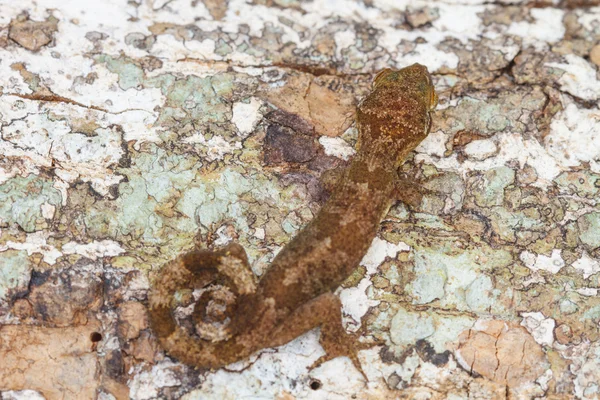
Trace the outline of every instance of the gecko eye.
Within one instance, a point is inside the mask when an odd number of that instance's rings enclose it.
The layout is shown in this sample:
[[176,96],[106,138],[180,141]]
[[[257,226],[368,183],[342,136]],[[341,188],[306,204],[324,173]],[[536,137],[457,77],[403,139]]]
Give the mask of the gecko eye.
[[430,103],[430,111],[433,111],[436,107],[438,104],[438,96],[432,86],[431,90]]

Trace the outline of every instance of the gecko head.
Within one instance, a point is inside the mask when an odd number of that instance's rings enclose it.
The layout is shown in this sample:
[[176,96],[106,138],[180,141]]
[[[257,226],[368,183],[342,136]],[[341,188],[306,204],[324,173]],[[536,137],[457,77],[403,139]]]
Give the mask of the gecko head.
[[429,133],[431,128],[432,118],[431,114],[437,104],[438,99],[429,72],[425,66],[418,64],[414,64],[399,70],[385,69],[375,77],[371,93],[361,101],[357,108],[357,124],[359,131],[359,150],[374,163],[392,164],[397,167],[402,164],[410,152],[414,150]]
[[374,90],[378,89],[389,88],[400,89],[405,95],[424,100],[429,111],[433,111],[438,103],[438,97],[435,91],[430,74],[425,66],[416,63],[412,65],[398,70],[393,70],[388,68],[381,71],[377,74],[374,80],[373,85]]

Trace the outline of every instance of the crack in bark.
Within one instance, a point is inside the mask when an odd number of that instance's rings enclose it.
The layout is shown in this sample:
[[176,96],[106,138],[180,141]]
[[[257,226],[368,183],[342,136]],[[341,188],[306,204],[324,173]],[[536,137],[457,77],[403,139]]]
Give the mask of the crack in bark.
[[28,100],[39,101],[44,102],[57,103],[68,104],[92,110],[98,111],[113,115],[117,115],[132,111],[142,111],[147,113],[152,114],[149,110],[133,108],[114,112],[108,110],[98,106],[90,105],[88,106],[71,99],[58,95],[54,94],[50,95],[30,94],[24,94],[18,93],[6,92],[1,95],[4,96],[12,96],[17,97]]
[[216,61],[185,57],[186,58],[179,59],[175,62],[190,62],[211,67],[220,66],[228,68],[276,68],[287,69],[309,74],[315,77],[326,76],[349,77],[369,77],[374,76],[376,72],[369,73],[371,72],[344,73],[340,72],[334,67],[323,67],[315,65],[305,65],[294,63],[277,62],[269,64],[242,64],[236,63],[226,60],[221,61],[221,60]]

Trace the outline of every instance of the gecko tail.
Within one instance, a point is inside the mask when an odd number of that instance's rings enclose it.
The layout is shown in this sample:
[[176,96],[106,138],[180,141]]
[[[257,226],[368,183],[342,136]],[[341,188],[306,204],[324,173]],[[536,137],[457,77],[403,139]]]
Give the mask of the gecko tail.
[[[238,243],[232,243],[221,249],[216,251],[202,249],[189,252],[165,264],[157,275],[149,299],[149,314],[151,326],[163,348],[172,356],[185,363],[201,367],[220,367],[219,342],[226,341],[237,333],[232,331],[230,322],[238,307],[239,303],[256,291],[256,280],[250,268],[245,250]],[[176,308],[183,303],[196,303],[191,307],[187,307],[188,312],[183,308]],[[181,298],[180,302],[175,301],[176,293]]]

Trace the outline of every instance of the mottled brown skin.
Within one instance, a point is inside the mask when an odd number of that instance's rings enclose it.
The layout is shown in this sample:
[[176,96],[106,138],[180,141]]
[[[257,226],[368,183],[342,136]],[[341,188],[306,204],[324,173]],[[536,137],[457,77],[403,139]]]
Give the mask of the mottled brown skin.
[[[316,216],[274,259],[270,268],[256,286],[248,274],[249,269],[244,250],[234,243],[217,252],[198,250],[177,258],[162,269],[150,297],[150,313],[153,329],[167,352],[184,363],[200,367],[218,368],[243,359],[260,349],[282,345],[314,327],[321,326],[321,341],[329,359],[341,355],[348,355],[358,365],[353,345],[347,339],[341,324],[340,300],[331,293],[356,269],[375,236],[381,220],[394,202],[398,168],[409,153],[428,135],[431,125],[431,112],[438,102],[427,67],[415,64],[397,71],[385,69],[375,77],[373,91],[358,105],[356,117],[359,133],[359,150],[349,166],[342,174],[329,199]],[[237,305],[226,314],[231,318],[224,340],[212,341],[196,338],[177,325],[170,311],[174,291],[186,287],[192,288],[206,286],[218,273],[230,276],[225,278],[238,298]]]

